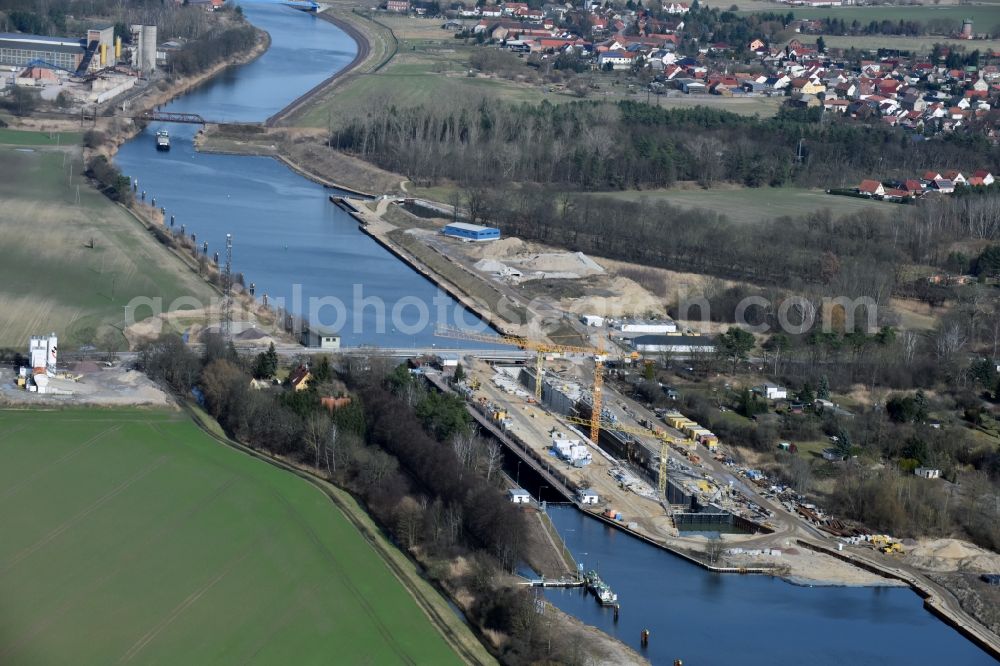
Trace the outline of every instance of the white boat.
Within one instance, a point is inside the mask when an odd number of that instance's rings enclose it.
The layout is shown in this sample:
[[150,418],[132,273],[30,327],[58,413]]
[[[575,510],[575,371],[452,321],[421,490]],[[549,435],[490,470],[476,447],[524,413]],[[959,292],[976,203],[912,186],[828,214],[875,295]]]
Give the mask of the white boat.
[[160,130],[156,132],[156,149],[162,151],[170,151],[170,140],[168,130]]

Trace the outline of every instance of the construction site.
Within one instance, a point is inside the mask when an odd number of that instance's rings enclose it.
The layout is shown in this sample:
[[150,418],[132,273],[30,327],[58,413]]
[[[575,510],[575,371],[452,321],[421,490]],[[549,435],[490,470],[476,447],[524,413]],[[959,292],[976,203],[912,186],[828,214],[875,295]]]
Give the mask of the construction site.
[[24,361],[15,372],[0,367],[0,404],[61,406],[84,405],[134,405],[165,406],[172,403],[164,391],[142,373],[117,362],[105,361],[99,362],[82,358],[60,361],[57,334],[53,332],[45,335],[31,336]]
[[[619,346],[609,334],[622,329],[623,322],[610,320],[586,329],[592,346],[571,346],[507,336],[504,340],[532,355],[523,363],[481,355],[465,355],[462,380],[451,382],[429,371],[426,378],[440,390],[461,393],[481,432],[500,441],[515,458],[507,467],[517,486],[530,492],[539,502],[569,502],[592,517],[714,572],[772,575],[807,584],[868,585],[901,585],[908,581],[885,573],[887,561],[905,562],[904,555],[912,545],[892,536],[847,527],[779,482],[737,461],[715,434],[675,410],[651,410],[624,394],[618,380],[642,371],[647,363],[626,344]],[[439,337],[479,340],[478,335],[439,328]],[[670,326],[667,319],[656,322],[630,322],[624,326]]]

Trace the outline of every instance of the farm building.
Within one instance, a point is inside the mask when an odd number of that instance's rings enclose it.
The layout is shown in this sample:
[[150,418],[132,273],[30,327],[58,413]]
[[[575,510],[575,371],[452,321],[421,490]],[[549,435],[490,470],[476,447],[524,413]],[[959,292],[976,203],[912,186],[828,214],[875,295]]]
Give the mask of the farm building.
[[941,474],[940,469],[920,467],[917,467],[914,471],[915,475],[922,478],[929,479],[933,479],[940,478]]
[[772,383],[765,383],[753,390],[769,400],[783,400],[788,398],[787,389]]
[[477,241],[486,241],[499,239],[500,235],[499,229],[490,227],[458,222],[454,222],[447,225],[442,229],[442,233],[446,235],[466,240]]

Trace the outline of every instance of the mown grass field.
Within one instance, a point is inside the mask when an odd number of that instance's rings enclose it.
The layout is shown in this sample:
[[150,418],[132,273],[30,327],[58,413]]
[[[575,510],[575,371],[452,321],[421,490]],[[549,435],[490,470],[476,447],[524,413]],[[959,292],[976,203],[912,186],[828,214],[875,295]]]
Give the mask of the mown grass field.
[[[180,296],[190,295],[208,303],[213,295],[208,286],[157,242],[133,217],[92,188],[81,175],[83,166],[78,145],[67,149],[67,143],[78,143],[79,136],[62,135],[57,139],[45,133],[0,131],[0,140],[18,144],[0,144],[0,201],[2,205],[0,229],[0,346],[25,346],[30,335],[56,330],[65,349],[92,343],[95,335],[109,325],[120,326],[124,318],[124,306],[135,296],[162,297],[165,307]],[[86,247],[93,238],[94,248]]]
[[0,664],[325,664],[462,663],[370,544],[319,489],[293,475],[215,441],[179,412],[122,410],[0,411],[0,638]]
[[1000,5],[955,5],[937,6],[929,4],[918,6],[894,6],[888,5],[817,8],[793,7],[774,4],[774,11],[792,12],[796,18],[839,18],[849,23],[854,20],[864,24],[874,21],[897,21],[901,20],[923,22],[934,20],[945,20],[952,21],[959,25],[966,18],[973,19],[974,33],[992,32],[1000,22]]
[[68,146],[79,145],[82,140],[82,133],[58,132],[40,132],[0,128],[0,144],[27,146]]
[[823,191],[789,187],[776,188],[680,189],[597,193],[593,196],[606,196],[631,201],[646,200],[651,202],[664,201],[686,208],[699,208],[713,211],[725,215],[735,221],[757,222],[784,216],[798,216],[827,208],[836,216],[871,208],[890,212],[898,205],[851,197],[826,195]]
[[364,117],[371,108],[392,105],[403,108],[425,105],[455,104],[484,99],[497,99],[514,102],[538,102],[545,98],[551,101],[566,101],[574,99],[568,95],[547,95],[540,87],[516,83],[498,78],[468,77],[468,48],[457,44],[439,48],[422,46],[419,50],[404,51],[402,42],[400,52],[384,67],[376,73],[358,75],[333,90],[333,94],[318,96],[293,122],[299,127],[326,127],[329,123],[335,126],[355,117]]
[[[880,48],[895,49],[903,51],[914,51],[918,53],[930,53],[935,43],[940,43],[963,49],[966,53],[978,49],[981,53],[991,50],[1000,49],[1000,40],[996,39],[968,41],[948,39],[934,36],[902,37],[879,35],[871,36],[824,36],[827,47],[848,48],[852,47],[865,50],[876,50]],[[803,41],[809,42],[816,41],[810,36]]]

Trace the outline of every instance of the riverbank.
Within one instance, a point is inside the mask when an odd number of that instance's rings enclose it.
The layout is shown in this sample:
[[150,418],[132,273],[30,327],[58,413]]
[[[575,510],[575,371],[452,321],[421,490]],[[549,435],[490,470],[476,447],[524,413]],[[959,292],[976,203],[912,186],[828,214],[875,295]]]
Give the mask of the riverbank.
[[[288,105],[267,119],[264,124],[270,128],[286,121],[303,108],[318,95],[327,93],[335,86],[366,64],[368,69],[377,69],[393,55],[373,50],[371,36],[363,24],[351,18],[351,13],[331,8],[317,14],[317,18],[330,22],[347,34],[357,44],[357,53],[351,62],[294,100]],[[396,52],[394,47],[392,53]]]
[[[267,32],[256,27],[257,41],[251,50],[223,60],[195,75],[170,80],[163,79],[129,99],[130,113],[136,115],[158,108],[206,83],[228,68],[249,64],[264,54],[270,48],[271,38]],[[126,123],[113,123],[103,130],[108,134],[105,141],[91,148],[85,155],[88,159],[94,155],[102,154],[112,160],[121,145],[135,137],[143,128],[137,123],[131,120]],[[112,121],[121,119],[112,117]]]
[[[458,286],[459,279],[453,280],[445,277],[441,271],[433,268],[394,241],[391,234],[399,229],[384,219],[384,214],[389,204],[389,199],[381,199],[375,211],[370,210],[362,201],[342,199],[348,211],[359,223],[360,230],[440,289],[459,302],[467,309],[502,334],[516,336],[521,334],[521,328],[519,324],[507,320],[499,314],[500,308],[472,297],[469,289]],[[510,303],[507,310],[514,313],[519,306]],[[524,316],[521,321],[529,321]]]

